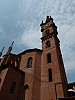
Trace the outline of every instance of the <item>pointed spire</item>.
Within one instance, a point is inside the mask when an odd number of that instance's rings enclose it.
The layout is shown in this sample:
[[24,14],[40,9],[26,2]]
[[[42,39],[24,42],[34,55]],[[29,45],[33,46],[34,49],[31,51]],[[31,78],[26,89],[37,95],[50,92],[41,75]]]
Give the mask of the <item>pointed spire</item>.
[[11,45],[8,49],[7,54],[6,52],[7,55],[10,54],[11,51],[14,43],[14,40]]
[[49,16],[46,16],[46,22],[49,22],[50,21]]
[[[2,64],[6,64],[8,61],[10,52],[11,52],[14,42],[14,40],[11,45],[8,49],[5,55],[2,59],[0,63],[0,67]],[[2,48],[2,50],[3,50],[3,49]],[[7,56],[6,57],[6,55],[7,55]]]
[[42,23],[43,25],[43,21],[42,19]]
[[51,20],[51,15],[50,18]]
[[10,47],[12,48],[14,43],[14,41],[13,41]]
[[43,19],[42,22],[40,25],[41,27],[43,24]]
[[1,57],[4,49],[4,47],[3,47],[0,53],[0,57]]
[[53,23],[53,19],[50,15],[50,21],[51,19]]

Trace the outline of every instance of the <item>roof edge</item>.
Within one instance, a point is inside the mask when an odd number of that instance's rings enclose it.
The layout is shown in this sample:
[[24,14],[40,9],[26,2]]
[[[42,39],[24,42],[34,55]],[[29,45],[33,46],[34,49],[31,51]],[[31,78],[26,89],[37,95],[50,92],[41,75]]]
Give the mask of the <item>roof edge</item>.
[[33,48],[35,49],[28,49],[18,54],[18,55],[22,55],[28,52],[41,52],[42,54],[42,50],[37,48]]

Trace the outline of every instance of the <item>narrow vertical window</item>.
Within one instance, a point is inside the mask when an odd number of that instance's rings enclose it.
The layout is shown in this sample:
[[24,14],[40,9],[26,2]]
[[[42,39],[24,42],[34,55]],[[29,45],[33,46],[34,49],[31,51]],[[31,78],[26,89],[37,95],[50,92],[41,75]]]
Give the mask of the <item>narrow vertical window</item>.
[[1,83],[1,79],[0,77],[0,81]]
[[32,59],[33,61],[32,57],[29,57],[27,64],[27,68],[31,68],[32,66]]
[[11,85],[10,92],[12,95],[14,93],[16,85],[16,84],[15,80]]
[[49,52],[47,55],[47,63],[51,63],[51,54]]
[[10,63],[13,64],[13,58],[11,58]]
[[49,82],[52,82],[52,71],[50,67],[48,70],[48,72]]
[[15,61],[15,67],[17,67],[17,61]]
[[47,41],[46,44],[46,48],[49,48],[50,46],[50,41]]

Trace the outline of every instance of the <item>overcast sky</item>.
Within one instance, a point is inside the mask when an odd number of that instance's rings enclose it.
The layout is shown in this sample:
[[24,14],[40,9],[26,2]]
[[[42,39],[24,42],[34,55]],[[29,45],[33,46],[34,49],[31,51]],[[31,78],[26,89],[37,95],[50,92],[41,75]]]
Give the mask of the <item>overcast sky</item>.
[[15,53],[19,53],[27,49],[32,48],[41,48],[41,39],[40,41],[41,36],[40,27],[40,23],[43,21],[41,20],[45,21],[46,16],[49,15],[49,16],[51,15],[54,19],[55,24],[58,26],[58,31],[59,35],[58,36],[60,40],[61,49],[63,57],[65,67],[67,75],[68,81],[71,82],[75,81],[75,0],[0,0],[0,51],[4,45],[4,48],[5,46],[4,53],[6,52],[8,48],[11,44],[13,40],[15,41],[12,52]]

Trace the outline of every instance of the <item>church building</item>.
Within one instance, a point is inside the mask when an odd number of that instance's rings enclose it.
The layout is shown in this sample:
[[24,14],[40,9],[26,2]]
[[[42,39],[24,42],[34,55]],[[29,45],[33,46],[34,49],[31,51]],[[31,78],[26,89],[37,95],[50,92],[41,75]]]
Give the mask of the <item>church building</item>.
[[[12,54],[11,52],[14,41],[12,44],[9,48],[7,52],[0,60],[0,100],[75,100],[75,97],[73,96],[69,97],[68,92],[68,84],[66,75],[64,65],[60,48],[60,42],[57,35],[58,35],[57,28],[57,27],[53,21],[53,18],[48,16],[47,15],[45,23],[42,21],[41,25],[40,23],[42,36],[41,38],[42,44],[42,49],[35,48],[33,49],[29,49],[22,52],[18,54]],[[2,53],[2,52],[0,52],[0,56]],[[1,50],[3,51],[3,49]]]

